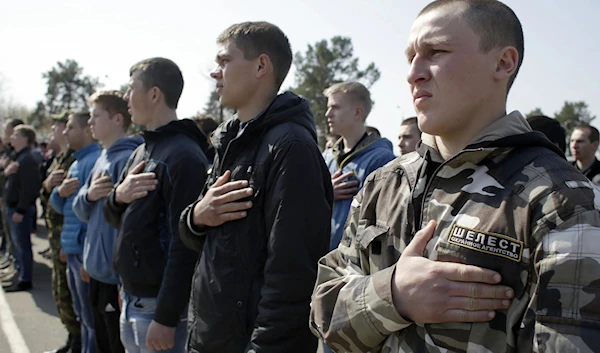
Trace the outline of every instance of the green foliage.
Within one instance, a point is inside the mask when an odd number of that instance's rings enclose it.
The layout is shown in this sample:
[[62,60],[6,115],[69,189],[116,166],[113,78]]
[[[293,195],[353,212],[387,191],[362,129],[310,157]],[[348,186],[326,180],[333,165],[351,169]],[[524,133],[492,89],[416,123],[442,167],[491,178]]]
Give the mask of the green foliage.
[[573,102],[565,101],[564,105],[560,111],[555,113],[555,119],[560,122],[567,131],[568,136],[570,135],[574,128],[580,125],[584,124],[588,124],[597,117],[592,115],[588,108],[588,104],[583,101]]
[[102,87],[98,78],[94,78],[83,74],[83,68],[74,60],[68,59],[63,62],[57,62],[56,66],[52,68],[41,76],[46,80],[47,85],[46,100],[45,104],[47,113],[52,114],[56,114],[65,111],[74,111],[87,109],[87,101],[90,95]]
[[294,63],[296,69],[295,76],[296,86],[289,90],[306,98],[310,103],[320,137],[320,144],[324,146],[324,135],[328,133],[328,127],[325,115],[327,104],[327,98],[323,95],[323,91],[334,84],[347,81],[359,81],[369,88],[380,78],[380,72],[374,63],[370,63],[364,70],[359,69],[359,59],[354,57],[354,51],[351,39],[347,37],[337,36],[328,41],[323,39],[313,45],[309,45],[305,53],[296,53]]
[[526,115],[527,118],[534,116],[546,115],[542,112],[541,108],[538,107],[528,113]]

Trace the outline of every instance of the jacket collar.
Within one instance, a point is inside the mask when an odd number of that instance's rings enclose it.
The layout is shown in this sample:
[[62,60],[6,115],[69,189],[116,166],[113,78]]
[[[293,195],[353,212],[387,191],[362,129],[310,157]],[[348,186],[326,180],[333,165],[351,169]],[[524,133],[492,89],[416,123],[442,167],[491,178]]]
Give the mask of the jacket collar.
[[[496,141],[506,137],[527,133],[532,131],[528,123],[521,113],[517,111],[513,112],[497,120],[478,133],[471,141],[465,149],[469,149],[469,146],[479,145],[486,142]],[[424,133],[422,133],[419,149],[419,154],[425,155],[425,151],[429,151],[431,158],[437,162],[444,162],[440,154],[435,140],[435,136]],[[479,150],[486,151],[483,155],[487,155],[496,148],[491,147]]]
[[97,143],[93,143],[79,150],[74,152],[74,156],[76,160],[80,160],[89,154],[98,151],[100,151],[100,147]]

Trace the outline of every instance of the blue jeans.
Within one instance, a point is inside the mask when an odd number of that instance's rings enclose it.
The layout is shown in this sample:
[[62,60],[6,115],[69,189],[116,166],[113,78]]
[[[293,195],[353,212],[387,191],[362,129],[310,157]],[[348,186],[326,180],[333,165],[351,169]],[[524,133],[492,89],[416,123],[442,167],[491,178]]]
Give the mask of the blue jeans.
[[14,245],[15,265],[19,274],[19,281],[31,282],[32,280],[33,257],[32,252],[31,237],[31,233],[33,229],[33,222],[35,219],[35,206],[32,206],[28,208],[24,215],[22,222],[16,223],[12,220],[12,216],[16,212],[16,208],[8,208],[7,213],[12,241]]
[[89,284],[85,282],[81,279],[80,270],[82,266],[82,254],[67,254],[67,279],[73,302],[74,310],[78,317],[81,327],[81,353],[95,353],[95,335],[89,299]]
[[146,336],[149,326],[153,319],[156,308],[157,299],[133,296],[121,291],[121,295],[123,303],[120,320],[121,340],[127,353],[151,353],[155,352],[166,353],[186,353],[187,324],[187,310],[183,311],[175,332],[174,347],[168,350],[159,351],[151,350],[146,346]]

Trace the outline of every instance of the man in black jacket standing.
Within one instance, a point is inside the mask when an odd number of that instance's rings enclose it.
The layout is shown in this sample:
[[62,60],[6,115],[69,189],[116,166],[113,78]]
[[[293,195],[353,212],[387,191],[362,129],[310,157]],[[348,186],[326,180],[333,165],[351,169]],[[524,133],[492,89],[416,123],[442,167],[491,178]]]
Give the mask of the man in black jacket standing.
[[16,266],[18,270],[18,277],[11,283],[5,286],[7,291],[18,291],[27,290],[32,287],[32,277],[33,259],[31,245],[31,234],[36,217],[35,201],[38,197],[41,184],[40,165],[32,153],[31,148],[37,136],[33,127],[25,125],[18,125],[14,130],[11,136],[11,144],[15,152],[15,161],[18,167],[14,173],[9,176],[6,185],[5,199],[7,207],[7,213],[13,242],[15,246],[15,252]]
[[271,352],[284,353],[317,351],[317,339],[310,334],[307,322],[311,294],[316,278],[317,260],[328,251],[333,197],[330,175],[318,148],[315,123],[307,101],[289,92],[278,95],[278,91],[291,65],[292,55],[287,36],[277,27],[267,22],[247,22],[231,26],[218,37],[217,68],[210,74],[215,80],[221,103],[237,110],[237,115],[214,132],[212,140],[216,151],[213,171],[199,199],[185,210],[181,217],[181,235],[186,245],[202,253],[194,274],[189,322],[188,352],[213,353]]
[[177,120],[176,109],[183,87],[183,77],[176,64],[165,58],[151,58],[135,64],[130,70],[130,82],[125,96],[133,122],[146,126],[147,131],[141,132],[145,142],[133,152],[114,191],[108,196],[104,211],[105,216],[110,225],[119,229],[113,260],[116,271],[122,279],[121,339],[127,352],[141,352],[166,351],[176,353],[185,352],[186,322],[191,280],[198,254],[183,246],[178,231],[178,219],[183,210],[201,191],[205,180],[207,161],[202,151],[207,145],[206,139],[191,119]]

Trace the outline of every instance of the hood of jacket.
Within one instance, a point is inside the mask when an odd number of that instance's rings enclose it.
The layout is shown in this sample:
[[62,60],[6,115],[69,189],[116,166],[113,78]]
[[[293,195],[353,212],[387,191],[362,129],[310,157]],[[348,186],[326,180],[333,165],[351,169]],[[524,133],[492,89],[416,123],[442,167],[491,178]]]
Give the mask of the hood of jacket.
[[[274,126],[279,124],[292,122],[300,125],[310,132],[311,136],[317,141],[317,134],[314,119],[307,100],[291,92],[286,92],[277,96],[269,106],[261,113],[247,124],[244,131],[244,135],[250,135],[259,134],[266,131]],[[223,135],[236,133],[239,131],[240,122],[235,115],[233,118],[218,127],[213,134],[211,139],[215,149],[220,150],[225,148],[224,141],[230,141],[232,137],[224,139]]]
[[[347,158],[355,158],[360,156],[371,152],[375,150],[382,149],[386,151],[394,151],[389,140],[380,137],[372,133],[369,133],[366,138],[363,138],[354,149],[351,155],[347,156]],[[344,152],[343,140],[344,139],[340,138],[331,149],[332,157],[337,161]]]
[[133,137],[129,137],[120,139],[117,141],[106,150],[106,153],[109,160],[111,159],[111,156],[116,155],[122,152],[126,151],[130,152],[136,149],[143,141],[142,137],[138,136]]
[[[513,112],[497,120],[485,128],[478,134],[474,137],[465,149],[487,149],[492,150],[498,148],[530,147],[535,146],[544,147],[551,150],[563,158],[565,157],[563,152],[555,145],[549,141],[543,133],[537,131],[533,131],[521,113],[517,111]],[[439,162],[443,161],[438,149],[435,136],[423,133],[417,151],[421,156],[425,156],[429,152],[432,159]]]
[[181,119],[179,120],[174,120],[154,130],[150,130],[142,131],[141,135],[143,138],[146,144],[150,144],[164,138],[179,134],[183,134],[187,136],[197,143],[201,147],[202,151],[206,151],[209,147],[209,145],[205,135],[200,130],[195,122],[190,119]]

